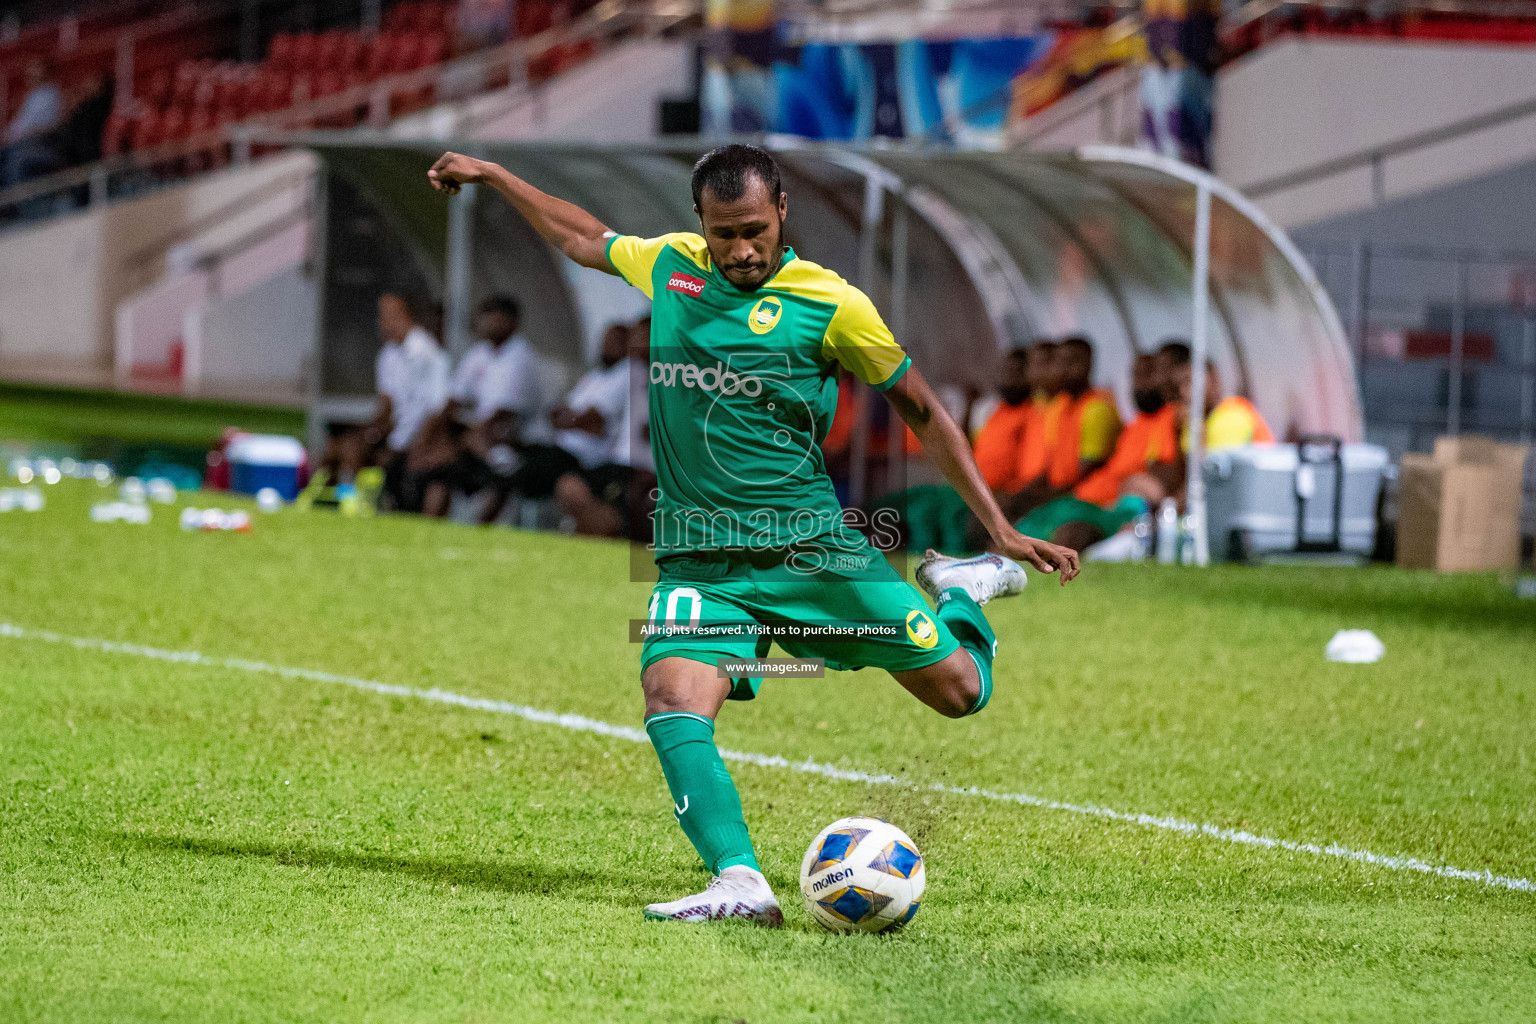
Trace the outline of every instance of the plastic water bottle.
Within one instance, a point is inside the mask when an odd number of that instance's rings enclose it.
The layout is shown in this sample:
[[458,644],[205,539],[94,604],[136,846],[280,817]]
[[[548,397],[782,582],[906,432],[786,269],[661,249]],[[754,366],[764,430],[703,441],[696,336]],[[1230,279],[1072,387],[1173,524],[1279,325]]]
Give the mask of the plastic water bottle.
[[204,509],[185,507],[180,514],[179,523],[183,531],[213,532],[226,531],[249,533],[251,529],[250,515],[243,510],[227,511],[214,508]]
[[20,489],[0,488],[0,513],[9,512],[15,509],[31,510],[26,507],[24,495],[33,488]]
[[145,487],[149,499],[157,503],[172,504],[177,501],[177,488],[171,480],[161,477],[149,479]]
[[97,503],[90,508],[90,516],[93,521],[100,523],[123,522],[145,525],[151,521],[151,511],[147,505],[122,501],[108,503]]
[[1135,540],[1132,550],[1131,561],[1143,562],[1151,558],[1155,529],[1155,523],[1151,511],[1145,511],[1135,517],[1132,526],[1132,533]]
[[1172,497],[1163,499],[1159,507],[1157,516],[1156,547],[1157,560],[1163,564],[1172,564],[1176,561],[1178,553],[1178,533],[1179,519],[1176,502]]
[[1192,516],[1186,515],[1179,520],[1179,563],[1188,566],[1196,564],[1194,524]]

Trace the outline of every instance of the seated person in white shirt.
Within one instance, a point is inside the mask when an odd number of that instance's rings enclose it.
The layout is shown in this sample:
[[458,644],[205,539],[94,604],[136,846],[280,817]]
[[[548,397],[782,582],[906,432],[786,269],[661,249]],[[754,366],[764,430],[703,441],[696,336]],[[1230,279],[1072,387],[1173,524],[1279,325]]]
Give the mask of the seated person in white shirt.
[[[558,411],[559,443],[578,457],[579,466],[556,481],[555,496],[563,516],[570,520],[578,534],[648,539],[653,500],[649,497],[656,481],[650,454],[648,431],[647,363],[649,348],[650,318],[646,316],[627,333],[628,352],[610,350],[606,336],[602,367],[589,372],[571,393],[566,409]],[[610,362],[615,353],[622,357]]]
[[[485,456],[496,472],[493,495],[481,511],[481,523],[495,522],[510,495],[516,493],[526,498],[541,499],[552,497],[557,480],[594,459],[602,462],[606,451],[605,424],[616,422],[614,402],[622,420],[622,397],[616,383],[600,384],[606,374],[624,359],[630,331],[625,325],[611,325],[603,335],[599,367],[584,375],[561,406],[545,411],[533,396],[523,396],[522,429],[509,457],[498,466],[491,452]],[[536,368],[528,375],[531,380],[542,379]]]
[[386,471],[386,491],[393,497],[396,508],[403,511],[419,511],[422,499],[407,471],[407,453],[424,424],[446,402],[449,380],[449,359],[435,338],[414,315],[410,303],[396,294],[387,294],[380,299],[381,328],[387,341],[379,353],[376,370],[381,410],[388,413],[390,427],[376,458]]
[[424,426],[411,448],[407,465],[423,501],[423,513],[439,517],[447,515],[454,490],[473,494],[492,482],[483,455],[498,444],[508,444],[517,437],[521,393],[527,360],[513,349],[527,345],[518,335],[521,307],[515,298],[500,294],[482,301],[473,322],[477,340],[462,356],[452,376],[446,403]]
[[359,427],[341,429],[330,438],[320,463],[324,478],[350,485],[363,467],[385,466],[389,489],[399,505],[402,498],[397,483],[405,452],[423,423],[445,400],[448,383],[448,359],[434,338],[418,324],[408,299],[394,292],[382,294],[378,301],[379,329],[383,342],[376,358],[375,375],[378,400],[373,418]]

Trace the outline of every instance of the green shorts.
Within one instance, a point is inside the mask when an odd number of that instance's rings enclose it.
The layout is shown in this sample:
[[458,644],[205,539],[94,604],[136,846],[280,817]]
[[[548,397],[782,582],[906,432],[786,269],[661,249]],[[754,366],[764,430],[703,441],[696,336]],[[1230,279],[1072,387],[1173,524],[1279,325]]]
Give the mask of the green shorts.
[[[824,570],[811,575],[794,572],[781,563],[769,564],[734,554],[707,557],[669,556],[657,563],[660,574],[649,603],[648,622],[718,626],[761,624],[777,626],[882,623],[902,623],[897,636],[818,638],[800,642],[746,632],[729,636],[647,635],[642,649],[641,672],[660,658],[679,657],[715,666],[722,659],[764,658],[775,641],[792,658],[824,658],[828,668],[844,671],[873,666],[892,672],[924,667],[950,656],[960,645],[916,588],[908,583],[871,547],[868,567],[848,576]],[[762,677],[733,678],[730,699],[754,699]]]
[[1147,509],[1145,501],[1139,497],[1129,496],[1121,498],[1108,509],[1067,495],[1040,506],[1017,523],[1016,528],[1027,536],[1049,541],[1060,527],[1073,522],[1084,522],[1102,532],[1106,537],[1113,535]]

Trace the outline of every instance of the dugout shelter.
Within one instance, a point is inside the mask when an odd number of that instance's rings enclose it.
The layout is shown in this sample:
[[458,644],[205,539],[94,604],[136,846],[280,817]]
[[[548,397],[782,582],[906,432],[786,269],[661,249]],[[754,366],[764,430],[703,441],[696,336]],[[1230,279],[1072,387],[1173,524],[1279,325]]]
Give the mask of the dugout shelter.
[[[1129,368],[1134,355],[1178,337],[1208,349],[1227,389],[1252,399],[1279,436],[1320,432],[1357,442],[1364,429],[1352,355],[1338,316],[1311,269],[1284,233],[1235,190],[1196,168],[1137,150],[1100,146],[1059,153],[902,151],[787,143],[777,148],[791,202],[786,237],[800,255],[836,270],[868,292],[920,369],[940,388],[992,390],[1001,353],[1036,339],[1083,333],[1095,344],[1097,383],[1116,392],[1129,409]],[[523,301],[528,339],[574,380],[608,321],[638,316],[646,300],[615,278],[577,267],[547,245],[496,195],[471,188],[452,200],[427,188],[425,171],[445,147],[494,160],[546,191],[582,205],[618,232],[643,235],[697,229],[688,182],[690,165],[704,147],[646,148],[540,143],[380,143],[339,136],[314,145],[322,159],[317,250],[322,295],[312,383],[312,441],[325,420],[355,417],[371,403],[377,337],[372,304],[382,289],[405,288],[441,302],[449,351],[464,349],[469,312],[485,295],[510,291]],[[1204,307],[1203,329],[1196,330],[1195,308]],[[1206,288],[1195,271],[1204,262]]]

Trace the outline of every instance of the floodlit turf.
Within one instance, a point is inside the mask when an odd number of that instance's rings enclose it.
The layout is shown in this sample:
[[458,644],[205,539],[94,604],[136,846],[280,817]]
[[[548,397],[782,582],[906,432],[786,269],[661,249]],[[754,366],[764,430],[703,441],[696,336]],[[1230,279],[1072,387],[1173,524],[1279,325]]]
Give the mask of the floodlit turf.
[[109,437],[116,444],[162,443],[206,447],[218,438],[225,427],[233,426],[253,432],[272,432],[303,436],[304,414],[298,410],[161,396],[0,383],[0,437],[10,441],[59,442],[76,446]]
[[[647,745],[499,714],[276,675],[0,635],[0,1017],[27,1020],[577,1021],[648,1020],[1531,1021],[1536,1003],[1536,894],[983,799],[831,780],[781,768],[733,766],[767,874],[786,899],[786,929],[644,923],[640,905],[697,889],[706,879],[673,819],[661,774]],[[1369,570],[1091,568],[1065,591],[1036,576],[1025,596],[992,607],[1001,642],[995,697],[984,715],[954,723],[929,713],[876,671],[769,685],[757,703],[727,705],[718,738],[728,748],[1109,807],[1536,880],[1536,604],[1516,600],[1498,581]],[[629,582],[622,549],[609,544],[396,519],[349,521],[325,514],[260,517],[252,536],[183,534],[165,507],[148,527],[89,523],[90,483],[51,488],[45,512],[0,514],[0,623],[297,667],[514,702],[637,727],[636,648],[625,641],[625,620],[643,613],[646,585]],[[827,822],[852,812],[885,816],[913,834],[928,859],[929,889],[914,924],[896,936],[831,937],[815,930],[794,893],[803,845]],[[1322,646],[1342,627],[1373,628],[1388,650],[1375,667],[1326,664]]]

